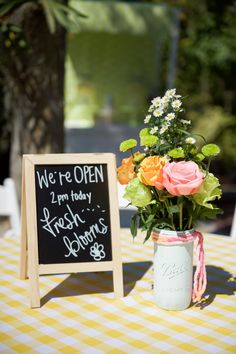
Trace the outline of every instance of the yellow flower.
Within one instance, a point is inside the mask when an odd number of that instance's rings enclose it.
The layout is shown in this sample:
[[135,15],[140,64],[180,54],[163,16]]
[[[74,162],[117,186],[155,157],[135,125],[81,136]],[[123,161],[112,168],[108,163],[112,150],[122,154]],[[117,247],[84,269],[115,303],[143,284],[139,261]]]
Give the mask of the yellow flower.
[[143,184],[153,186],[160,190],[163,189],[163,168],[165,164],[167,161],[165,158],[157,156],[149,156],[142,161],[137,175],[139,179]]

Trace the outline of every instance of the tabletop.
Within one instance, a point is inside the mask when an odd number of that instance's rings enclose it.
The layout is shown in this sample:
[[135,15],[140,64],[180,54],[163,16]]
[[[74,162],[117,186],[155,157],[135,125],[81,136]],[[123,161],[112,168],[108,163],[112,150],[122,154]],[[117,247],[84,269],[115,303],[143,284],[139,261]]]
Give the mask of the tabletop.
[[137,354],[154,353],[236,353],[236,297],[234,293],[236,289],[236,281],[234,277],[236,270],[236,242],[228,237],[205,234],[205,247],[208,282],[204,300],[200,304],[191,306],[186,310],[177,312],[161,310],[155,304],[153,300],[153,269],[152,265],[153,245],[149,242],[143,244],[142,234],[133,242],[132,238],[128,229],[121,229],[122,259],[123,263],[125,296],[120,299],[114,298],[111,272],[50,275],[40,277],[41,308],[33,309],[29,308],[29,287],[28,280],[22,280],[18,279],[19,267],[19,243],[16,239],[0,238],[1,289],[0,302],[0,353],[84,353],[88,354],[117,353],[133,353]]

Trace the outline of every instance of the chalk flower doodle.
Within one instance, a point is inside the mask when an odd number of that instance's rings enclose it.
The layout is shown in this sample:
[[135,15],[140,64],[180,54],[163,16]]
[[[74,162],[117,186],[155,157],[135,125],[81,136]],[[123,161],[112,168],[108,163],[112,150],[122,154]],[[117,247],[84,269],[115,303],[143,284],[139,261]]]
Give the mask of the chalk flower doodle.
[[102,244],[98,244],[96,241],[93,246],[90,247],[90,255],[95,259],[93,260],[99,261],[104,258],[105,258],[104,246]]

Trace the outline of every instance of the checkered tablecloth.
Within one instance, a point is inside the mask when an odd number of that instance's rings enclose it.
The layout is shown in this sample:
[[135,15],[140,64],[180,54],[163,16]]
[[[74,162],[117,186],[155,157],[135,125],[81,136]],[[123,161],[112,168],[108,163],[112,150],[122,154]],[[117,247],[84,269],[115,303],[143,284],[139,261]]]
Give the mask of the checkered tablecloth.
[[42,301],[42,306],[38,309],[29,309],[29,303],[28,280],[18,280],[19,264],[19,245],[16,239],[0,239],[1,269],[0,320],[0,353],[84,353],[88,354],[117,353],[132,353],[136,354],[155,353],[169,353],[173,354],[184,353],[236,353],[236,298],[234,294],[236,283],[234,278],[236,263],[236,242],[226,237],[206,235],[205,240],[206,259],[208,275],[208,284],[205,301],[199,306],[193,306],[186,310],[178,312],[160,310],[153,302],[152,287],[152,262],[153,247],[151,243],[142,244],[141,238],[133,243],[128,229],[121,230],[125,291],[125,297],[121,299],[114,299],[112,289],[112,276],[111,272],[40,276],[40,289]]

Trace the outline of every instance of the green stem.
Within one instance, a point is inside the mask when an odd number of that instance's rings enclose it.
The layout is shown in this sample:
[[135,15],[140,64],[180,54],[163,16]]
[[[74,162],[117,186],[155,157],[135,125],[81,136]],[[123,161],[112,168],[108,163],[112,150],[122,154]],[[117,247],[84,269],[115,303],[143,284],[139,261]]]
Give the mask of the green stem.
[[207,173],[209,173],[211,161],[212,161],[212,158],[209,158],[206,169]]
[[168,213],[168,215],[170,219],[171,224],[173,228],[173,230],[175,230],[175,226],[173,220],[173,214],[169,212],[169,204],[167,199],[165,199],[164,202],[165,205]]
[[188,222],[188,230],[191,229],[192,223],[192,215],[191,215]]
[[195,210],[196,206],[196,205],[193,201],[193,206],[192,213],[189,218],[188,225],[188,229],[191,229],[192,225],[193,218],[193,214]]
[[179,225],[180,231],[182,231],[183,223],[183,204],[182,201],[179,205]]

